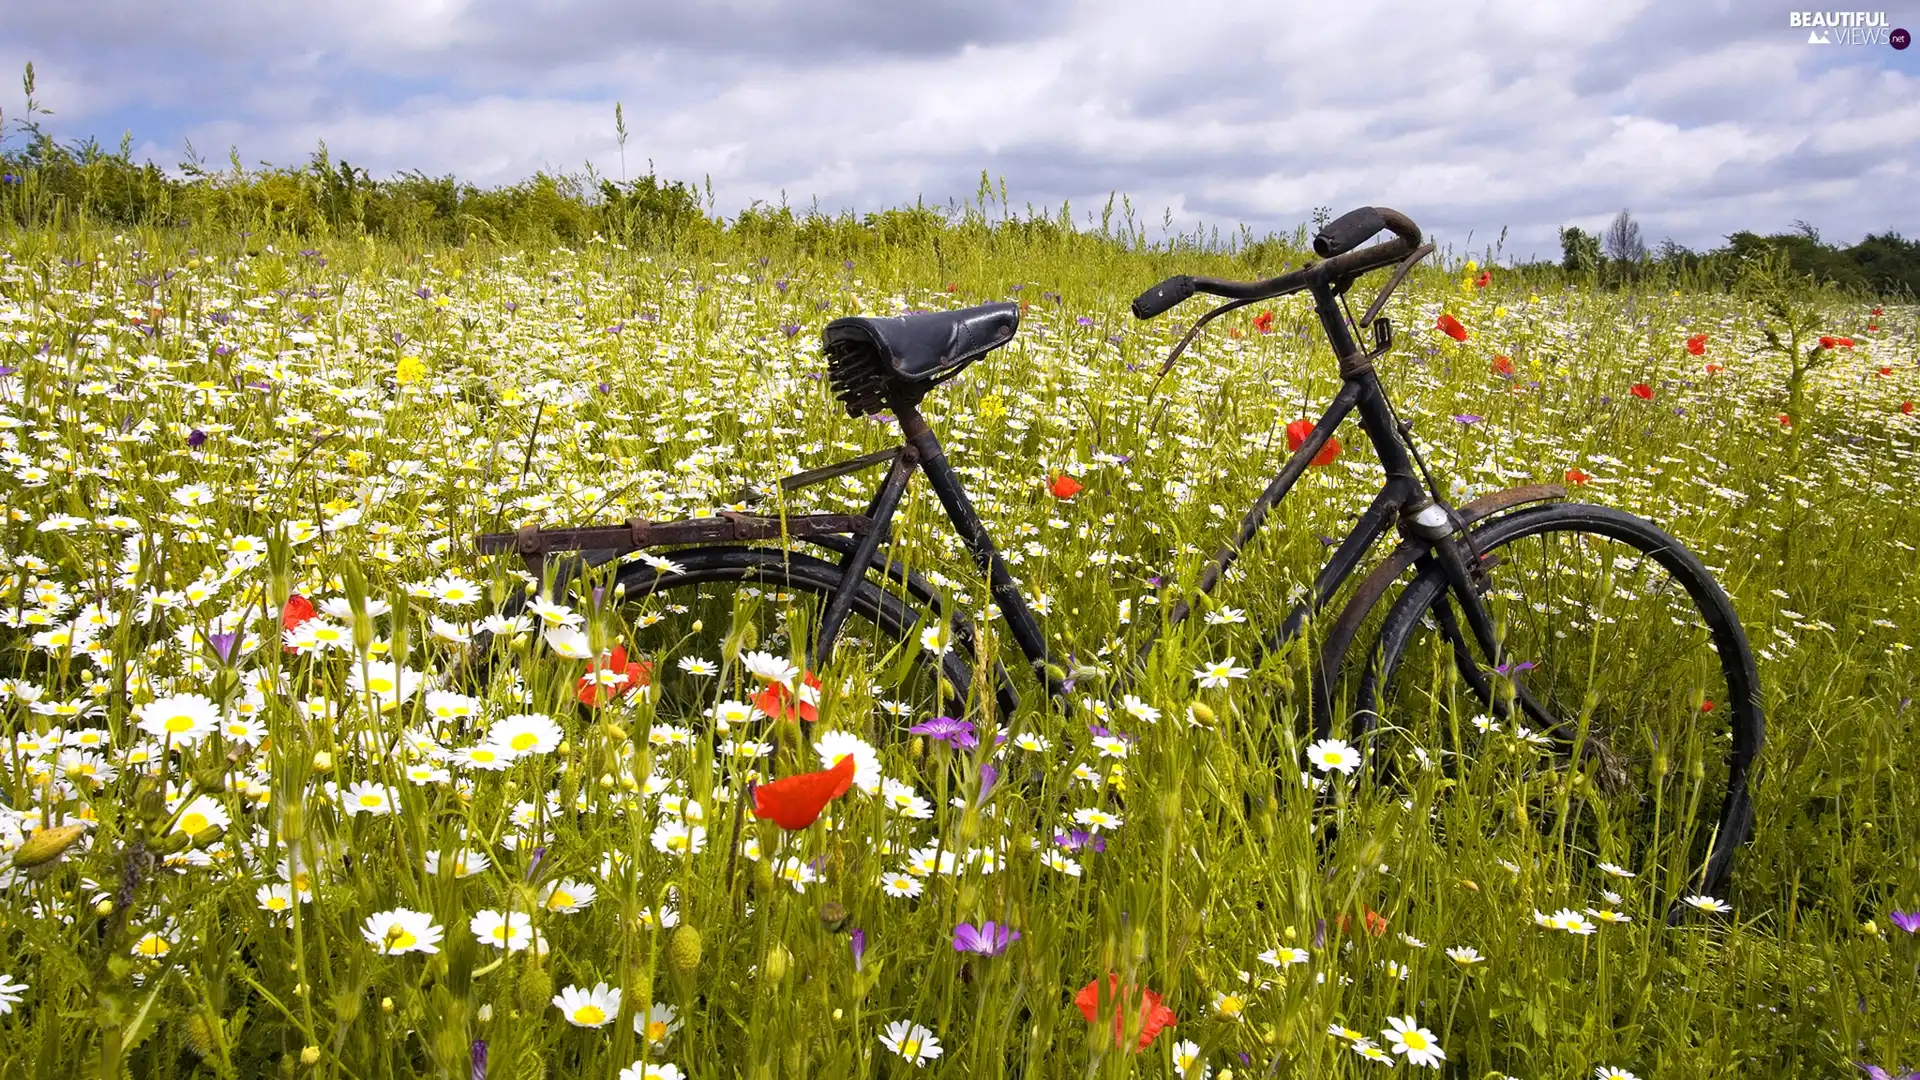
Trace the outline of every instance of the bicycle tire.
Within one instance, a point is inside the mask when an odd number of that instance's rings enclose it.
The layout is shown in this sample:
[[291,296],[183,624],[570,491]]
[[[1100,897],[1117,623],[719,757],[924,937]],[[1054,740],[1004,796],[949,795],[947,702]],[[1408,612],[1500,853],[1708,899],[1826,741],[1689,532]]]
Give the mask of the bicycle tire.
[[[772,548],[732,545],[715,545],[674,550],[664,553],[677,569],[661,572],[645,562],[627,562],[618,568],[611,584],[621,596],[621,605],[634,608],[686,590],[721,584],[748,584],[813,596],[823,606],[843,581],[842,567],[812,555]],[[861,620],[897,644],[916,632],[928,615],[873,581],[865,579],[855,587],[850,626],[856,632]],[[959,649],[950,649],[937,659],[943,702],[963,702],[972,687],[972,666]],[[483,682],[492,661],[499,655],[489,636],[476,635],[470,653],[469,672]],[[531,590],[522,590],[504,604],[501,612],[510,617],[520,614],[532,599]],[[558,597],[581,568],[577,562],[556,573],[551,594]],[[916,663],[926,665],[930,660],[924,653]]]
[[[1525,509],[1496,518],[1471,531],[1472,543],[1490,580],[1500,581],[1502,565],[1517,565],[1516,545],[1531,539],[1563,534],[1580,538],[1581,547],[1619,544],[1658,565],[1685,593],[1716,656],[1725,694],[1724,713],[1728,739],[1723,783],[1715,781],[1720,803],[1704,849],[1689,876],[1693,891],[1716,897],[1725,895],[1737,849],[1751,837],[1755,822],[1750,789],[1754,766],[1764,741],[1764,718],[1754,657],[1731,601],[1705,565],[1673,537],[1641,517],[1610,508],[1583,504],[1561,504]],[[1409,653],[1426,622],[1437,626],[1450,612],[1452,594],[1440,569],[1435,565],[1420,572],[1397,599],[1383,621],[1356,691],[1354,716],[1363,729],[1392,709],[1391,701]],[[1484,709],[1495,704],[1479,684],[1492,681],[1470,677],[1469,664],[1490,667],[1470,632],[1459,628],[1469,650],[1463,655],[1455,645],[1460,639],[1445,636],[1458,671]],[[1553,602],[1528,599],[1524,619],[1551,625]],[[1529,689],[1526,698],[1517,700],[1524,710],[1541,709],[1565,724],[1565,712],[1547,708]],[[1582,707],[1592,725],[1598,707],[1589,684]],[[1713,713],[1705,710],[1686,720],[1689,724]],[[1542,618],[1536,610],[1542,603],[1551,610]],[[1601,579],[1611,597],[1612,581]],[[1590,653],[1588,678],[1596,665]],[[1516,651],[1509,662],[1522,662]],[[1594,626],[1606,622],[1596,614]],[[1521,674],[1521,686],[1532,672]],[[1682,656],[1672,666],[1690,661]]]

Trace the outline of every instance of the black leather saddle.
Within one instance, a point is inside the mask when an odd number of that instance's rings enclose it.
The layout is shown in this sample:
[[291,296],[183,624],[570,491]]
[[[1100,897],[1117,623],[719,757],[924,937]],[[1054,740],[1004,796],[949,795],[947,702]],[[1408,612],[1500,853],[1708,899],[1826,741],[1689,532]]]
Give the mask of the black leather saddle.
[[923,313],[889,318],[845,317],[829,322],[822,333],[830,383],[850,416],[873,415],[894,407],[917,404],[930,388],[955,376],[969,364],[1011,340],[1019,322],[1019,306],[1009,301],[950,311]]

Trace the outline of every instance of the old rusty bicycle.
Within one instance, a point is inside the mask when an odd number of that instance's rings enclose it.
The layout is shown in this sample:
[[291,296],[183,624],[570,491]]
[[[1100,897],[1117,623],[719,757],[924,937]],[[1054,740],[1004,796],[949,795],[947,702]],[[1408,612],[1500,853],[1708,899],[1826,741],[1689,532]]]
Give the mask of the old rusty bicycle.
[[[1195,321],[1165,361],[1163,376],[1207,324],[1234,308],[1306,292],[1339,366],[1341,388],[1197,579],[1197,593],[1210,595],[1344,420],[1356,418],[1385,472],[1380,490],[1267,641],[1277,651],[1310,631],[1315,639],[1311,714],[1316,738],[1337,734],[1367,746],[1421,716],[1445,715],[1456,756],[1498,733],[1550,747],[1583,782],[1556,809],[1579,817],[1593,844],[1661,849],[1659,858],[1690,891],[1723,895],[1737,850],[1754,828],[1749,782],[1764,738],[1756,663],[1730,599],[1701,560],[1659,527],[1619,509],[1567,501],[1564,487],[1540,483],[1451,504],[1384,390],[1375,365],[1395,344],[1386,302],[1432,248],[1407,216],[1368,206],[1331,221],[1312,240],[1319,261],[1262,282],[1174,276],[1133,301],[1134,316],[1150,320],[1199,293],[1227,300]],[[947,591],[888,549],[891,529],[914,475],[922,474],[988,590],[1005,634],[1048,699],[1065,703],[1065,687],[1039,620],[919,406],[928,393],[1015,336],[1019,306],[1000,302],[963,310],[831,321],[822,336],[831,388],[849,416],[892,416],[902,437],[896,446],[780,479],[772,491],[743,491],[741,502],[758,505],[821,482],[884,466],[884,475],[862,514],[722,513],[705,519],[520,530],[477,537],[479,552],[521,555],[540,596],[556,598],[590,578],[640,615],[635,630],[667,624],[680,642],[699,632],[787,648],[811,668],[864,649],[869,670],[883,672],[878,714],[906,719],[983,705],[1008,716],[1021,706],[1017,682]],[[663,712],[695,717],[712,702],[691,689],[676,703],[672,672],[657,672]],[[1360,276],[1394,267],[1379,295],[1356,319],[1345,296]],[[1193,613],[1190,598],[1175,598],[1135,655],[1147,657],[1155,635]],[[1362,575],[1362,564],[1391,534],[1399,539]],[[1657,835],[1663,815],[1678,835]],[[1384,230],[1395,238],[1361,247]]]

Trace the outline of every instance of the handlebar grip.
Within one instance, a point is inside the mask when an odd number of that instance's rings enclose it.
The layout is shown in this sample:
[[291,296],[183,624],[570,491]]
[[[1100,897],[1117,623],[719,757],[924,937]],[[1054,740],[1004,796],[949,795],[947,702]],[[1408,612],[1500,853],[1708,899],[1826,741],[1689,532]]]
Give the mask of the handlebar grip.
[[1327,224],[1313,238],[1312,245],[1316,253],[1323,258],[1332,258],[1347,252],[1389,226],[1380,209],[1375,207],[1363,207],[1347,213]]
[[1152,319],[1191,297],[1195,293],[1194,279],[1189,275],[1177,275],[1162,282],[1143,293],[1132,302],[1131,309],[1136,318],[1142,320]]

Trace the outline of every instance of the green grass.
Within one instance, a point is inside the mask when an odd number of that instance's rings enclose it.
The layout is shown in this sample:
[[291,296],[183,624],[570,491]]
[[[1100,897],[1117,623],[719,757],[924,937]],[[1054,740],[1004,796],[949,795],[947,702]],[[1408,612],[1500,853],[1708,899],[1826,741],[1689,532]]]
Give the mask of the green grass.
[[[1300,782],[1308,669],[1301,649],[1250,663],[1268,626],[1374,491],[1363,437],[1300,486],[1218,594],[1250,622],[1193,623],[1168,636],[1135,690],[1162,718],[1109,720],[1138,740],[1117,760],[1028,686],[1008,729],[1045,737],[1048,750],[1006,749],[1000,788],[983,803],[976,782],[984,754],[901,734],[864,685],[915,657],[866,639],[830,667],[818,724],[752,723],[761,780],[818,767],[804,743],[827,729],[859,734],[930,806],[918,820],[857,789],[794,835],[740,814],[750,773],[708,719],[673,713],[676,685],[751,696],[742,652],[790,645],[786,598],[719,593],[706,626],[574,595],[595,646],[624,642],[652,661],[664,695],[583,710],[572,699],[582,665],[523,632],[475,695],[479,721],[434,720],[427,695],[465,652],[457,638],[521,583],[509,561],[474,557],[472,534],[524,525],[677,518],[724,507],[738,486],[887,445],[892,427],[839,414],[820,375],[817,330],[830,316],[1019,298],[1029,303],[1019,338],[929,398],[928,413],[1076,680],[1077,703],[1102,701],[1123,640],[1154,620],[1152,576],[1187,583],[1286,455],[1285,423],[1317,412],[1338,382],[1303,301],[1277,303],[1272,334],[1230,316],[1160,385],[1152,377],[1181,316],[1135,325],[1124,301],[1171,270],[1232,263],[984,233],[960,247],[899,247],[854,264],[784,251],[646,255],[616,248],[402,250],[371,243],[297,243],[33,230],[5,233],[0,286],[0,435],[6,443],[0,852],[50,844],[61,821],[85,824],[74,845],[28,869],[0,861],[0,973],[26,986],[0,1020],[0,1075],[461,1076],[609,1076],[644,1058],[694,1077],[894,1076],[916,1071],[880,1038],[898,1020],[926,1026],[944,1049],[924,1070],[941,1076],[1168,1076],[1185,1041],[1216,1077],[1373,1073],[1330,1024],[1381,1040],[1390,1017],[1413,1017],[1445,1047],[1447,1076],[1585,1077],[1612,1066],[1650,1078],[1851,1075],[1857,1062],[1920,1068],[1920,941],[1888,918],[1920,907],[1920,795],[1911,769],[1920,455],[1915,310],[1829,304],[1812,318],[1858,343],[1812,373],[1790,427],[1780,421],[1788,374],[1758,305],[1712,293],[1550,291],[1457,268],[1417,274],[1393,307],[1402,342],[1379,368],[1442,480],[1474,493],[1586,472],[1579,496],[1642,513],[1682,539],[1720,573],[1758,650],[1771,736],[1757,785],[1759,833],[1738,864],[1728,915],[1666,925],[1661,878],[1612,879],[1512,811],[1558,781],[1545,757],[1489,743],[1451,786],[1436,769],[1389,789],[1341,779],[1327,808]],[[1106,971],[1163,995],[1178,1024],[1133,1055],[1081,1017],[1072,998]],[[919,485],[897,523],[898,551],[977,617],[988,597]],[[524,711],[549,715],[565,740],[495,771],[453,762],[413,783],[405,771]],[[338,652],[283,651],[278,610],[292,595],[392,611],[352,623]],[[159,743],[136,726],[187,693],[263,736]],[[1069,876],[1034,852],[1082,807],[1124,818]],[[382,955],[361,933],[371,914],[422,911],[445,933],[435,952]],[[992,855],[896,898],[880,885],[919,846]],[[545,956],[480,945],[468,923],[478,911],[527,913]],[[603,982],[624,995],[606,1027],[571,1025],[549,999]],[[955,955],[955,922],[1008,922],[1022,934],[998,957]],[[1582,936],[1536,926],[1533,912],[1599,907],[1631,917]],[[788,509],[859,510],[869,475],[810,489]],[[650,1058],[630,1019],[649,1002],[674,1009],[677,1028]],[[424,680],[390,710],[368,679],[394,660]],[[1231,655],[1254,670],[1222,689],[1200,689],[1192,670]],[[392,813],[344,813],[360,784],[390,785]],[[698,853],[659,850],[661,824],[706,827]],[[295,875],[311,898],[268,911],[260,892]],[[557,882],[597,887],[577,912],[547,903]],[[433,593],[451,575],[480,596],[463,607]],[[1044,484],[1063,470],[1087,486],[1063,503]],[[1431,329],[1443,309],[1471,329],[1464,344]],[[677,669],[683,656],[723,668],[707,685]],[[453,870],[462,847],[491,860],[468,878]],[[1297,966],[1260,960],[1279,947],[1307,950]],[[243,634],[227,663],[207,637]]]

